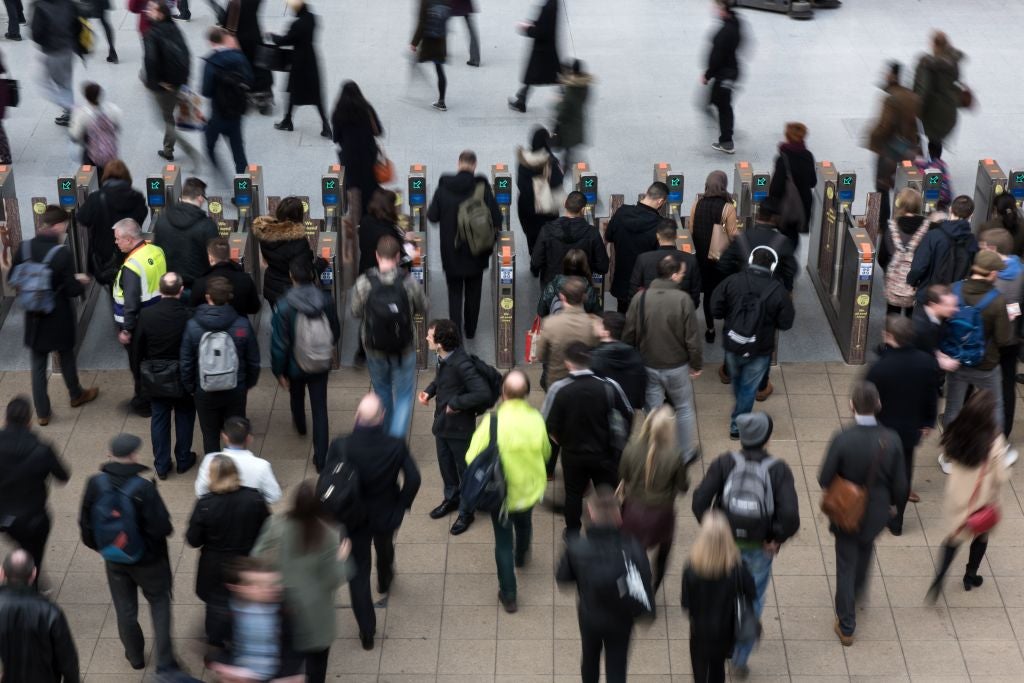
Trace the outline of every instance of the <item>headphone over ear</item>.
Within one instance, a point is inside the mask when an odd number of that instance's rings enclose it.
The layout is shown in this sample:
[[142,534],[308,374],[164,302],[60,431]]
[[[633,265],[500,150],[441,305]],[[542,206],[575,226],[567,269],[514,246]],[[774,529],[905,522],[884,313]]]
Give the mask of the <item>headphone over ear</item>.
[[748,258],[748,265],[753,265],[753,258],[755,253],[759,250],[766,250],[772,254],[774,261],[769,268],[770,275],[774,275],[774,271],[779,263],[780,259],[776,251],[771,247],[764,245],[759,245],[752,249]]

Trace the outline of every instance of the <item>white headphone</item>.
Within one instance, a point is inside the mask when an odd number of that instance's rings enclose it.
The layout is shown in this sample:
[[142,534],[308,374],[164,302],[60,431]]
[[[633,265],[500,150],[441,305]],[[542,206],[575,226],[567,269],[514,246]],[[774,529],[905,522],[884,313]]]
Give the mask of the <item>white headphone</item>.
[[752,249],[748,258],[748,265],[753,265],[754,255],[758,250],[765,250],[771,253],[774,260],[772,264],[769,268],[770,275],[774,275],[774,272],[780,260],[776,251],[771,247],[764,245],[759,245]]

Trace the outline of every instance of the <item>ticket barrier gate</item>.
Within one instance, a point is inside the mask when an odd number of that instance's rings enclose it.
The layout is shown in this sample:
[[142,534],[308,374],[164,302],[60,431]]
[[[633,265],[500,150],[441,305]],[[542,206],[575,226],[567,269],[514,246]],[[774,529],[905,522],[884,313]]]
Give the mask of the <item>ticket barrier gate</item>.
[[742,230],[749,229],[753,224],[753,173],[750,163],[746,161],[740,161],[735,164],[734,173],[734,192],[733,196],[736,207],[738,228]]
[[[584,195],[586,202],[583,212],[583,216],[588,223],[598,229],[603,239],[607,227],[607,223],[611,216],[604,219],[597,217],[599,184],[597,174],[591,170],[586,162],[577,162],[573,168],[573,184],[575,189]],[[603,301],[605,292],[606,276],[592,271],[591,282],[597,291],[599,300]],[[613,272],[613,263],[610,263],[608,273]]]
[[663,206],[665,216],[676,223],[676,248],[687,253],[695,253],[692,238],[683,213],[682,204],[685,187],[684,175],[680,172],[673,172],[669,163],[661,162],[654,166],[654,180],[664,182],[668,188],[668,194],[666,202]]
[[495,246],[494,256],[495,338],[495,350],[496,368],[509,369],[516,365],[515,340],[515,255],[514,234],[511,228],[510,220],[512,177],[507,164],[500,163],[491,166],[492,189],[501,213],[501,223]]
[[23,237],[19,204],[16,195],[13,168],[9,165],[0,165],[0,253],[0,312],[0,327],[4,323],[15,299],[15,292],[8,287],[7,283],[14,255],[20,248]]
[[[252,165],[249,170],[257,169],[257,175],[239,174],[233,178],[233,202],[237,211],[237,218],[232,220],[223,217],[223,200],[219,197],[208,197],[209,211],[212,218],[217,222],[219,234],[228,240],[231,260],[239,264],[252,277],[257,292],[262,292],[262,272],[260,252],[258,242],[251,232],[252,221],[260,215],[261,181],[261,171],[258,166]],[[260,323],[260,312],[249,318],[254,329],[258,330]]]
[[922,172],[913,161],[903,159],[898,166],[896,173],[895,191],[897,195],[903,188],[910,188],[919,192],[922,197],[921,216],[928,216],[937,211],[942,183],[942,173],[939,169],[929,168]]
[[756,222],[758,213],[761,205],[768,197],[771,177],[769,173],[755,172],[752,176],[751,201],[751,210],[752,222]]
[[971,222],[972,229],[976,234],[983,225],[991,219],[996,198],[1007,190],[1008,178],[994,159],[983,159],[979,161],[974,196],[974,203],[975,207]]
[[[429,286],[427,224],[427,193],[426,166],[422,164],[411,164],[407,180],[407,200],[409,212],[409,230],[406,234],[407,239],[414,247],[410,272],[429,298]],[[423,314],[416,313],[413,320],[414,326],[417,367],[426,370],[428,363],[428,351],[425,338],[427,321]]]
[[1019,211],[1024,201],[1024,170],[1016,170],[1011,170],[1009,176],[1009,191],[1015,199]]
[[155,232],[155,225],[161,214],[180,200],[180,193],[182,188],[180,167],[175,164],[166,164],[159,174],[147,176],[146,183],[146,192],[147,204],[150,210],[149,226],[147,232],[151,233]]

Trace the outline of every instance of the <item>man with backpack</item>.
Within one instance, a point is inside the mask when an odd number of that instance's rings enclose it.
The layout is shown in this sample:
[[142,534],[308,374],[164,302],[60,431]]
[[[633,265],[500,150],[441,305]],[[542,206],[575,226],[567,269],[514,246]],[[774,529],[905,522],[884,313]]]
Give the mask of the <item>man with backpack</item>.
[[85,389],[80,385],[74,349],[78,330],[72,300],[82,295],[90,279],[87,274],[75,272],[75,263],[70,251],[62,244],[68,225],[68,213],[58,206],[49,205],[44,210],[34,238],[24,241],[13,252],[11,269],[8,275],[8,283],[16,292],[16,300],[25,313],[24,345],[29,348],[31,357],[32,396],[38,423],[42,426],[48,425],[52,415],[48,391],[47,373],[50,353],[58,353],[61,363],[61,376],[69,392],[71,407],[77,407],[94,400],[100,391],[95,387]]
[[917,288],[916,298],[918,306],[924,305],[927,287],[934,284],[950,285],[967,277],[979,246],[970,226],[970,219],[974,211],[974,202],[970,197],[962,195],[955,198],[950,208],[951,218],[935,225],[923,238],[915,251],[910,269],[907,275],[907,283]]
[[178,671],[171,640],[171,605],[172,575],[166,539],[174,532],[169,513],[154,483],[140,475],[149,469],[136,461],[143,440],[134,435],[122,433],[112,439],[109,447],[110,459],[87,481],[79,517],[81,540],[85,546],[98,552],[105,561],[105,569],[125,655],[133,670],[145,669],[145,640],[138,620],[138,592],[140,588],[150,606],[154,637],[154,653],[157,676]]
[[598,229],[586,221],[582,213],[588,202],[582,192],[572,191],[565,199],[564,206],[566,214],[546,224],[542,227],[533,250],[531,260],[531,272],[540,275],[540,283],[542,288],[547,286],[556,276],[562,274],[564,257],[572,249],[580,249],[586,254],[587,262],[592,273],[604,275],[608,272],[609,262],[607,250]]
[[393,235],[382,236],[376,246],[377,267],[370,269],[358,277],[352,290],[351,310],[354,317],[361,318],[360,333],[373,392],[381,399],[390,436],[404,438],[409,428],[415,389],[416,371],[416,356],[413,319],[416,314],[426,315],[427,301],[424,290],[409,273],[399,267],[403,247]]
[[721,275],[726,276],[741,272],[748,266],[751,253],[758,247],[770,247],[778,256],[776,267],[772,270],[772,275],[781,282],[787,292],[792,292],[799,268],[792,242],[778,230],[777,224],[779,220],[778,209],[774,199],[770,198],[759,204],[754,225],[749,229],[739,231],[729,247],[721,256],[718,264]]
[[[723,347],[725,352],[725,362],[736,402],[730,419],[730,438],[739,439],[737,417],[751,411],[759,387],[769,371],[777,331],[792,329],[795,311],[791,296],[786,291],[783,285],[773,277],[781,257],[767,246],[756,246],[751,252],[747,268],[726,278],[715,290],[712,296],[712,313],[715,319],[724,319]],[[780,235],[783,242],[789,246],[789,240]]]
[[207,285],[206,304],[200,306],[187,325],[182,342],[180,364],[183,384],[187,392],[193,395],[203,438],[204,453],[220,451],[220,435],[227,418],[233,416],[245,416],[248,390],[257,384],[260,371],[260,357],[256,335],[248,319],[231,308],[232,287],[224,278],[211,278]]
[[495,461],[500,470],[504,496],[499,508],[490,510],[495,540],[495,558],[498,574],[499,600],[507,613],[517,612],[517,588],[515,569],[525,567],[529,556],[532,533],[532,512],[534,505],[542,499],[547,485],[546,460],[550,457],[551,449],[544,418],[527,400],[530,392],[530,380],[521,370],[511,370],[502,382],[502,404],[486,419],[481,421],[472,438],[466,456],[467,465],[472,468],[474,462]]
[[476,175],[477,157],[473,151],[465,150],[459,154],[457,174],[442,174],[427,213],[428,220],[438,224],[442,266],[445,276],[448,295],[448,313],[460,335],[464,333],[466,340],[475,338],[479,316],[483,273],[488,269],[497,233],[501,225],[501,213],[486,176]]
[[212,51],[205,59],[206,63],[203,76],[201,91],[202,96],[211,99],[211,111],[205,131],[205,144],[208,157],[218,173],[222,174],[215,155],[215,147],[221,135],[228,138],[234,162],[235,173],[244,173],[247,161],[242,134],[242,118],[247,110],[248,98],[254,79],[250,63],[239,49],[233,37],[222,28],[215,26],[210,28],[207,35]]
[[488,377],[483,374],[482,361],[468,353],[462,346],[456,324],[450,320],[441,319],[430,322],[427,333],[427,341],[431,350],[438,354],[437,371],[434,380],[419,395],[418,400],[423,406],[436,399],[432,432],[435,437],[439,467],[444,487],[444,501],[430,512],[431,519],[440,519],[458,509],[458,518],[451,528],[451,535],[463,534],[474,520],[474,510],[462,505],[461,492],[463,474],[466,468],[466,456],[476,425],[476,416],[494,405],[500,392],[494,392]]
[[[765,592],[771,578],[772,563],[781,545],[796,533],[800,526],[798,500],[792,472],[787,463],[770,455],[766,448],[773,429],[772,418],[765,413],[745,413],[736,417],[741,450],[722,454],[708,466],[704,479],[692,495],[692,511],[699,521],[713,505],[725,513],[729,520],[744,564],[753,577],[757,593],[753,608],[759,620],[763,609]],[[734,675],[742,676],[748,672],[747,662],[756,641],[737,642],[731,658]]]
[[175,116],[180,90],[189,83],[191,64],[191,55],[185,38],[173,20],[168,7],[162,0],[149,0],[145,13],[151,22],[147,31],[142,33],[144,54],[143,61],[145,85],[152,93],[164,125],[163,145],[157,155],[168,161],[174,161],[175,144],[181,144],[194,165],[198,165],[199,157],[197,151],[177,129]]
[[278,302],[272,318],[271,357],[272,371],[282,388],[288,389],[293,426],[300,435],[306,435],[305,393],[308,388],[312,416],[314,463],[317,472],[321,471],[327,453],[329,429],[327,406],[327,387],[329,374],[334,364],[337,342],[340,337],[340,325],[332,297],[321,288],[310,263],[300,256],[289,265],[292,286]]

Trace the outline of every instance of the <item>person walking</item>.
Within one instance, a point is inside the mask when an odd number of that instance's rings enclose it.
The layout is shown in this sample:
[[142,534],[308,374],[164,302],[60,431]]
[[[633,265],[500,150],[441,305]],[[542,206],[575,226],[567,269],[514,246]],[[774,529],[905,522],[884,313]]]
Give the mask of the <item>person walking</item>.
[[736,601],[742,597],[752,601],[756,594],[753,578],[742,562],[727,518],[722,512],[712,509],[705,514],[683,571],[681,605],[689,617],[689,646],[691,665],[695,681],[702,683],[725,683],[725,660],[729,658],[736,644]]
[[133,177],[123,161],[116,159],[107,163],[100,176],[101,183],[99,189],[89,194],[84,203],[76,213],[76,220],[88,229],[88,271],[100,284],[111,285],[118,270],[123,263],[124,257],[116,246],[113,226],[124,219],[130,218],[140,225],[144,224],[149,212],[145,195],[132,187]]
[[626,317],[615,311],[604,311],[594,323],[594,331],[598,341],[591,354],[591,370],[600,377],[613,380],[620,386],[631,406],[643,406],[646,400],[647,374],[642,355],[636,348],[622,341],[626,323]]
[[941,156],[944,141],[956,126],[959,107],[970,106],[971,94],[961,83],[960,62],[964,60],[964,53],[953,46],[944,32],[934,31],[931,37],[931,54],[922,55],[915,70],[913,90],[920,100],[919,118],[930,149],[937,150],[936,156]]
[[677,431],[677,443],[684,465],[692,462],[700,455],[692,380],[700,376],[703,366],[703,347],[700,342],[694,307],[689,295],[678,288],[685,272],[682,262],[673,255],[665,255],[658,264],[658,277],[649,288],[635,297],[627,313],[623,341],[636,347],[643,357],[647,376],[645,408],[650,412],[662,406],[668,397],[674,409]]
[[108,16],[111,9],[111,4],[110,0],[87,0],[80,7],[80,17],[87,19],[98,19],[102,27],[108,46],[108,54],[106,60],[109,63],[117,64],[119,60],[116,50],[114,37],[115,33],[112,25]]
[[294,261],[291,267],[292,286],[278,303],[272,317],[271,348],[271,368],[280,385],[289,392],[292,423],[298,434],[305,435],[307,428],[305,405],[305,395],[308,389],[312,418],[314,463],[321,469],[327,453],[329,428],[327,406],[327,385],[341,331],[336,308],[329,293],[321,289],[309,264],[300,258]]
[[519,32],[533,40],[530,51],[530,55],[522,81],[522,86],[517,92],[514,98],[508,100],[509,109],[525,114],[527,100],[530,88],[534,86],[557,84],[561,66],[558,47],[558,26],[559,0],[545,0],[534,21],[520,22],[517,26]]
[[970,223],[975,208],[973,200],[964,194],[955,198],[951,206],[951,216],[929,229],[915,251],[907,278],[907,283],[916,288],[917,304],[923,304],[927,287],[936,284],[951,285],[967,278],[972,273],[971,265],[979,251],[978,244]]
[[853,644],[856,624],[856,600],[864,595],[869,570],[872,565],[875,539],[890,520],[890,510],[894,505],[903,510],[909,489],[901,438],[897,432],[879,425],[876,417],[882,408],[877,388],[869,382],[859,382],[852,388],[850,405],[855,424],[832,437],[817,479],[823,491],[827,491],[838,476],[860,488],[866,498],[863,515],[854,531],[845,530],[832,521],[829,528],[835,537],[836,567],[835,601],[836,619],[833,629],[842,644],[847,647]]
[[616,298],[618,312],[625,314],[630,306],[630,281],[636,260],[640,254],[654,250],[658,248],[657,231],[662,221],[660,212],[668,197],[668,188],[663,182],[655,181],[647,190],[643,198],[635,205],[622,205],[609,220],[604,237],[608,245],[608,250],[614,262],[614,268],[610,292]]
[[0,569],[0,583],[4,587],[0,592],[0,665],[4,672],[4,678],[13,681],[28,681],[76,683],[80,680],[79,658],[69,624],[61,608],[34,589],[38,579],[38,569],[30,554],[24,550],[16,549],[5,558]]
[[282,496],[282,489],[275,476],[270,462],[255,455],[251,450],[253,440],[251,423],[245,418],[240,416],[232,416],[226,419],[221,437],[224,444],[224,450],[207,453],[198,470],[195,482],[196,498],[202,498],[213,489],[211,469],[218,455],[226,455],[232,459],[237,470],[241,485],[259,491],[268,506],[278,502]]
[[414,54],[417,63],[433,62],[437,77],[438,100],[431,104],[433,108],[442,112],[447,111],[446,102],[447,80],[444,68],[447,57],[447,21],[451,13],[450,0],[420,0],[418,18],[415,31],[410,42],[410,51]]
[[215,278],[225,279],[232,288],[231,306],[240,315],[250,316],[259,313],[262,307],[260,295],[252,278],[241,265],[232,260],[229,242],[226,238],[216,237],[207,243],[207,261],[210,265],[203,275],[194,280],[189,297],[189,307],[195,309],[205,303],[208,283]]
[[31,25],[32,40],[40,46],[44,77],[41,85],[49,100],[61,108],[62,112],[54,121],[58,126],[69,126],[74,105],[73,82],[73,59],[80,50],[78,34],[79,26],[78,11],[71,0],[35,0]]
[[547,484],[546,462],[550,456],[551,446],[543,416],[527,402],[530,390],[530,380],[522,371],[512,370],[505,377],[502,384],[502,403],[486,420],[482,420],[474,433],[465,457],[468,465],[489,448],[494,434],[506,487],[506,497],[503,509],[491,513],[495,542],[495,560],[497,568],[499,588],[498,599],[507,613],[514,613],[518,610],[515,568],[525,568],[529,557],[532,535],[532,509],[543,497]]
[[477,254],[472,252],[469,244],[458,240],[461,206],[474,197],[479,187],[483,186],[483,201],[490,213],[492,227],[497,235],[501,225],[501,212],[491,189],[491,184],[485,176],[476,174],[477,162],[476,154],[470,150],[465,150],[459,154],[457,174],[442,174],[427,212],[428,221],[439,224],[438,236],[440,241],[441,260],[448,292],[448,310],[450,319],[454,321],[460,334],[464,333],[466,339],[473,339],[476,333],[479,316],[483,274],[489,267],[492,254],[490,250]]
[[81,88],[87,104],[75,107],[72,114],[69,130],[70,139],[82,146],[82,164],[96,167],[97,174],[102,177],[105,166],[112,161],[119,158],[119,138],[121,131],[122,111],[117,105],[101,100],[103,89],[95,82],[88,82]]
[[271,513],[261,493],[256,489],[242,486],[235,458],[225,454],[214,454],[209,467],[209,491],[196,501],[191,514],[186,534],[187,544],[200,550],[196,573],[195,593],[205,604],[205,630],[207,645],[223,649],[230,624],[229,593],[225,583],[225,570],[237,558],[247,556],[251,551],[267,518]]
[[[993,392],[981,388],[965,403],[963,409],[943,432],[942,446],[951,467],[945,488],[944,501],[944,516],[947,533],[942,543],[942,552],[938,570],[927,594],[927,600],[933,604],[944,587],[944,580],[960,545],[969,541],[969,556],[962,582],[965,592],[983,585],[983,578],[978,573],[987,548],[989,533],[998,521],[1001,492],[1010,477],[1005,460],[1007,445],[993,416],[996,401]],[[988,516],[988,523],[976,518]]]
[[1012,240],[1012,249],[1009,253],[1019,256],[1024,253],[1024,216],[1021,212],[1012,193],[1004,193],[996,196],[991,211],[993,216],[979,229],[979,235],[989,230],[1001,228],[1009,232]]
[[[0,164],[11,164],[13,160],[10,140],[3,124],[3,120],[6,116],[6,112],[8,107],[13,104],[14,86],[12,82],[7,82],[0,86]],[[0,74],[6,78],[8,74],[2,53],[0,53]]]
[[921,498],[911,489],[914,464],[914,451],[922,439],[926,438],[935,425],[938,407],[940,370],[936,357],[914,346],[914,329],[911,321],[901,316],[890,315],[886,318],[883,349],[878,359],[869,369],[865,377],[878,391],[881,406],[877,414],[877,420],[881,425],[894,431],[898,435],[903,453],[908,495],[906,500],[896,502],[896,513],[888,522],[888,528],[894,536],[901,536],[907,502],[917,503]]
[[480,67],[480,45],[478,33],[475,22],[472,17],[477,11],[473,0],[452,0],[451,5],[451,13],[453,17],[463,17],[466,23],[469,42],[469,59],[466,64],[473,67]]
[[606,247],[597,228],[589,223],[582,215],[588,202],[582,192],[572,191],[566,198],[564,204],[566,215],[555,219],[542,227],[531,256],[531,272],[539,273],[541,286],[547,287],[563,269],[563,262],[568,252],[573,249],[580,249],[586,256],[587,263],[591,272],[603,275],[608,274],[609,260]]
[[196,464],[197,456],[192,447],[196,410],[191,396],[185,392],[181,382],[180,351],[190,312],[182,300],[183,284],[178,273],[168,272],[160,280],[161,300],[141,312],[137,329],[132,341],[136,347],[135,354],[139,361],[144,393],[150,398],[152,414],[151,419],[151,437],[154,459],[154,468],[159,479],[166,480],[171,467],[171,414],[174,414],[175,440],[174,451],[177,474],[184,474]]
[[285,603],[294,618],[291,646],[304,657],[306,680],[310,683],[325,683],[330,649],[335,637],[335,593],[351,574],[351,542],[346,538],[340,542],[336,533],[325,524],[321,517],[322,512],[314,481],[306,480],[297,485],[290,509],[267,519],[252,551],[253,556],[267,558],[280,574],[285,593]]
[[27,397],[15,396],[6,405],[5,426],[0,432],[0,481],[0,518],[3,532],[16,544],[28,552],[36,569],[41,570],[52,521],[48,508],[48,480],[52,477],[63,486],[70,480],[70,472],[66,463],[58,457],[51,444],[40,439],[31,430],[32,409]]
[[803,213],[802,220],[794,221],[790,217],[780,222],[779,230],[793,242],[794,251],[798,249],[800,233],[809,233],[812,204],[812,189],[816,186],[817,178],[814,155],[806,148],[807,126],[799,122],[789,122],[785,124],[784,135],[785,141],[779,145],[779,152],[775,160],[768,195],[776,201],[777,205],[782,206],[786,197],[789,180],[791,180],[798,194]]
[[[742,450],[722,454],[708,467],[704,478],[692,495],[692,510],[696,518],[702,520],[713,506],[726,513],[744,565],[753,577],[756,591],[753,607],[756,618],[760,620],[764,605],[765,593],[771,577],[772,564],[781,546],[799,530],[800,522],[798,502],[792,471],[786,462],[776,458],[768,452],[767,445],[773,430],[773,420],[765,413],[744,413],[736,418]],[[731,658],[733,677],[743,677],[749,674],[748,660],[756,640],[736,642]]]
[[307,264],[310,270],[314,268],[315,257],[306,234],[303,222],[304,210],[302,200],[294,196],[287,196],[279,202],[274,216],[257,216],[253,222],[252,232],[259,242],[260,253],[267,266],[263,274],[263,296],[273,309],[291,286],[290,273],[292,263],[297,260]]
[[437,372],[434,379],[418,396],[419,403],[425,406],[435,399],[434,419],[431,431],[435,437],[439,469],[444,487],[444,501],[430,512],[431,519],[440,519],[458,509],[458,518],[451,528],[451,535],[459,535],[466,531],[475,518],[475,511],[464,507],[461,498],[462,477],[466,466],[466,453],[476,426],[476,415],[489,408],[491,395],[486,379],[481,375],[469,353],[462,347],[458,331],[452,320],[432,320],[428,327],[427,340],[430,350],[438,353]]
[[332,139],[331,127],[324,108],[319,65],[315,47],[316,19],[305,0],[287,0],[286,4],[294,12],[296,17],[284,35],[271,34],[270,38],[275,45],[292,48],[291,65],[287,89],[289,96],[284,118],[273,126],[278,130],[293,131],[292,113],[295,106],[312,105],[316,106],[322,122],[321,137]]
[[406,513],[410,510],[421,484],[420,472],[404,440],[388,434],[385,428],[385,414],[379,397],[371,393],[362,398],[357,408],[355,424],[352,433],[334,440],[328,452],[324,472],[330,472],[340,462],[349,463],[358,476],[360,497],[365,511],[363,522],[348,529],[355,571],[349,582],[350,599],[362,646],[367,650],[373,649],[376,630],[376,614],[370,588],[371,562],[371,545],[376,553],[377,587],[379,593],[388,594],[395,575],[395,556],[394,539]]
[[516,174],[516,183],[518,192],[517,205],[519,221],[527,242],[528,252],[532,258],[537,240],[544,225],[558,219],[558,208],[564,177],[564,170],[551,150],[552,139],[550,134],[546,128],[539,126],[533,129],[529,149],[519,146],[516,150],[517,165]]
[[[238,43],[240,49],[252,67],[254,79],[249,99],[258,109],[262,115],[268,115],[272,113],[275,103],[273,91],[273,72],[260,65],[259,53],[265,42],[265,35],[261,27],[260,17],[262,9],[263,0],[228,0],[222,11],[220,7],[214,8],[218,18],[218,24],[234,36]],[[181,0],[179,0],[179,11],[185,14],[181,7]]]
[[205,145],[208,158],[220,177],[224,176],[216,159],[215,148],[220,136],[228,137],[234,164],[234,173],[243,174],[247,166],[247,160],[242,132],[242,119],[248,107],[248,92],[255,81],[251,66],[243,53],[237,48],[237,44],[225,30],[216,26],[209,29],[207,36],[212,51],[205,59],[206,63],[202,77],[201,96],[211,99],[211,110],[205,130]]
[[877,260],[885,275],[884,279],[887,314],[912,316],[916,299],[916,289],[907,282],[907,275],[910,270],[916,250],[932,226],[929,220],[920,214],[922,199],[920,192],[907,186],[897,194],[895,205],[897,217],[889,220],[879,239]]
[[919,153],[919,136],[917,126],[917,116],[919,109],[919,97],[900,83],[901,65],[896,62],[890,62],[881,90],[886,93],[879,116],[868,134],[867,148],[877,155],[875,188],[881,195],[878,225],[887,226],[891,215],[890,195],[895,185],[895,173],[900,162],[914,159]]
[[186,300],[190,299],[194,281],[208,271],[208,244],[219,236],[217,225],[203,209],[206,199],[206,183],[195,177],[187,177],[182,185],[179,201],[160,213],[153,230],[153,243],[164,250],[168,269],[178,273],[183,281]]
[[[384,129],[374,108],[365,98],[355,81],[348,80],[343,83],[333,110],[331,120],[333,139],[338,149],[339,162],[345,168],[344,190],[359,189],[362,206],[366,207],[380,186],[375,174],[375,166],[379,157],[379,149],[376,139],[384,134]],[[374,242],[369,245],[371,250],[376,246]]]
[[[556,570],[556,580],[560,583],[575,583],[577,588],[577,610],[581,641],[581,682],[586,683],[599,683],[602,650],[605,658],[605,680],[609,683],[626,683],[629,647],[635,619],[635,609],[647,614],[654,614],[654,592],[651,585],[651,572],[647,556],[639,543],[620,532],[621,520],[618,502],[609,487],[597,487],[588,502],[590,524],[585,536],[576,535],[568,539],[565,551]],[[608,595],[619,595],[619,600],[609,600]],[[629,588],[624,595],[622,585]]]
[[403,439],[409,430],[416,379],[416,357],[414,317],[418,314],[426,317],[428,305],[425,292],[412,275],[399,268],[402,249],[398,240],[386,235],[379,240],[376,249],[377,266],[358,277],[352,290],[351,309],[353,316],[360,319],[360,339],[366,354],[367,367],[373,392],[380,398],[388,425],[387,432],[392,436]]
[[[203,453],[219,451],[221,431],[225,428],[227,419],[233,416],[245,417],[248,391],[257,385],[260,372],[260,358],[256,334],[247,318],[241,315],[230,306],[232,291],[230,283],[224,278],[211,278],[207,285],[206,304],[201,305],[187,324],[181,347],[180,360],[182,382],[186,391],[193,396],[203,438]],[[233,354],[235,363],[229,362]]]
[[587,313],[596,315],[602,313],[604,309],[601,293],[593,284],[591,271],[586,252],[578,248],[571,248],[565,254],[562,261],[560,274],[555,275],[544,287],[537,308],[537,314],[543,318],[561,310],[562,304],[559,295],[566,280],[571,277],[577,277],[583,279],[587,284],[583,307]]
[[587,314],[584,308],[584,298],[589,284],[582,277],[571,276],[564,279],[559,295],[560,306],[558,315],[550,315],[543,320],[537,358],[543,367],[540,383],[542,388],[549,390],[555,383],[570,374],[565,365],[566,351],[574,342],[581,342],[589,349],[598,343],[594,328],[594,316]]
[[671,219],[662,219],[656,231],[657,245],[655,250],[642,253],[637,256],[630,279],[629,297],[632,301],[636,294],[649,288],[658,277],[658,265],[665,256],[671,255],[683,264],[683,277],[679,284],[680,289],[690,295],[696,313],[701,304],[702,278],[697,258],[694,254],[678,249],[676,245],[677,230],[675,221]]
[[776,257],[776,266],[772,272],[773,277],[782,283],[787,292],[792,292],[799,272],[799,268],[792,242],[785,237],[778,228],[781,218],[779,214],[780,208],[771,198],[767,198],[758,208],[754,224],[751,228],[738,232],[718,261],[718,269],[724,277],[743,271],[750,263],[750,256],[761,247],[769,247]]
[[134,670],[145,669],[145,640],[138,622],[138,592],[140,588],[149,605],[153,626],[154,652],[157,676],[178,673],[171,638],[171,602],[172,576],[166,539],[173,533],[170,516],[155,484],[140,475],[149,469],[136,461],[143,441],[135,435],[122,433],[112,439],[109,446],[110,460],[100,468],[100,472],[89,478],[83,496],[79,518],[82,544],[103,556],[120,638],[126,659]]
[[78,375],[75,351],[77,329],[72,300],[83,295],[90,276],[75,272],[74,258],[68,249],[62,245],[68,226],[69,215],[59,206],[47,205],[42,215],[34,238],[22,242],[20,246],[13,254],[7,283],[17,289],[17,281],[34,269],[43,273],[48,269],[53,293],[53,308],[49,312],[42,306],[35,310],[26,310],[23,342],[30,352],[32,396],[38,423],[42,427],[50,423],[52,413],[48,390],[47,373],[50,353],[57,353],[60,359],[61,375],[69,394],[71,407],[75,408],[95,400],[99,393],[98,387],[83,388]]
[[[708,175],[704,187],[704,192],[692,206],[688,224],[696,253],[697,269],[700,274],[703,297],[703,312],[705,324],[705,342],[714,343],[716,336],[714,317],[711,310],[712,294],[724,278],[718,267],[718,261],[735,239],[738,231],[736,208],[727,188],[728,178],[724,172],[715,170]],[[716,231],[720,237],[715,237]]]
[[8,18],[7,29],[4,37],[9,40],[16,41],[22,41],[20,29],[20,25],[27,23],[22,0],[4,0],[4,3]]
[[675,528],[675,501],[677,494],[685,494],[689,487],[686,463],[679,457],[680,447],[676,432],[674,410],[663,405],[648,413],[639,431],[627,444],[620,461],[619,472],[623,487],[623,533],[638,539],[647,551],[657,550],[653,573],[653,588],[656,593],[666,575],[668,559],[672,548]]
[[143,32],[143,52],[144,83],[152,94],[164,125],[163,147],[156,153],[163,159],[173,162],[175,146],[180,144],[194,165],[199,166],[199,155],[195,147],[178,131],[175,120],[175,113],[181,88],[189,83],[191,68],[191,54],[183,34],[173,21],[170,10],[164,1],[150,0],[147,4],[144,15],[150,22],[148,30]]
[[559,82],[562,88],[562,94],[556,109],[555,122],[555,142],[563,151],[563,168],[570,169],[575,158],[574,151],[587,142],[586,129],[586,105],[594,79],[592,75],[585,72],[583,64],[580,60],[576,59],[564,67],[559,77]]
[[715,10],[722,23],[712,40],[706,68],[701,78],[703,85],[712,84],[708,104],[717,108],[720,133],[719,140],[711,145],[713,149],[729,154],[736,153],[733,140],[734,126],[734,115],[731,98],[740,74],[737,54],[742,41],[742,34],[740,22],[733,8],[732,0],[714,0]]

